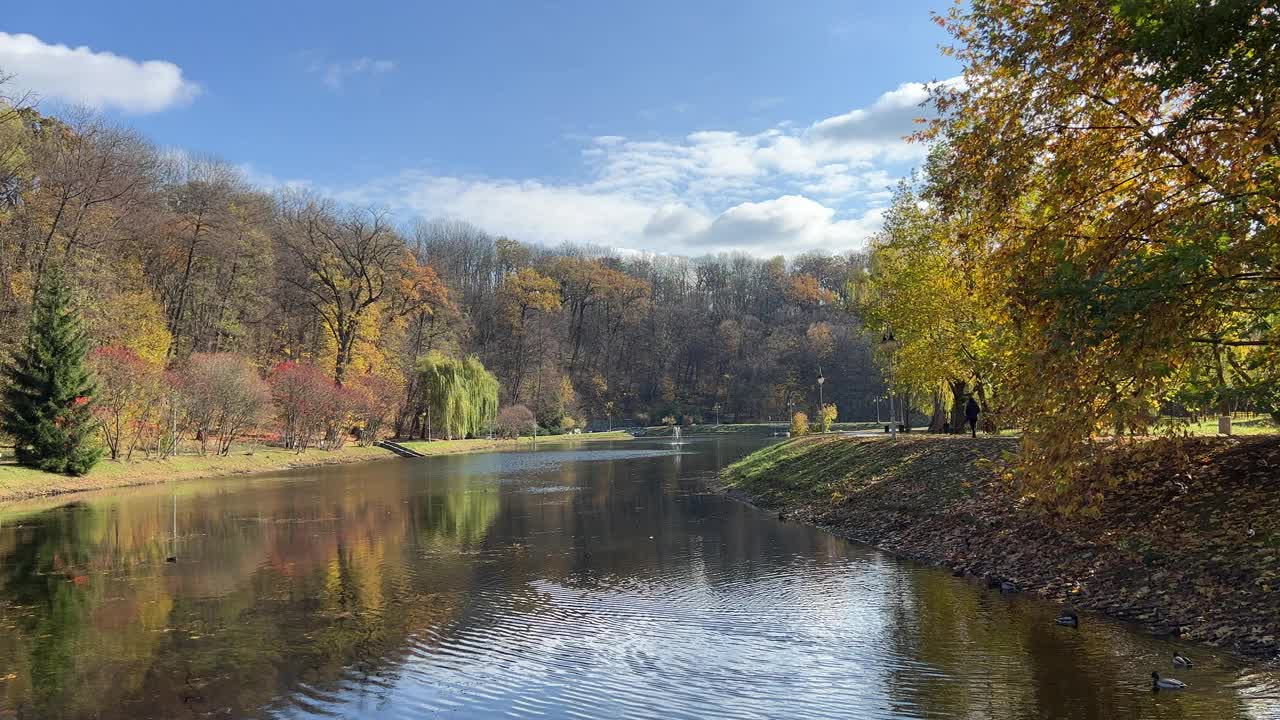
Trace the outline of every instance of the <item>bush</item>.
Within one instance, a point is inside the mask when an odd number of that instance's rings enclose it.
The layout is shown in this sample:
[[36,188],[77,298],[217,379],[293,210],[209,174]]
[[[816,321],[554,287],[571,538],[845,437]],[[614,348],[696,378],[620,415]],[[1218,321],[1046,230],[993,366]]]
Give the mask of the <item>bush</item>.
[[532,411],[527,406],[522,405],[508,406],[500,409],[497,416],[496,429],[498,436],[504,438],[517,438],[521,435],[532,431],[535,421]]
[[800,436],[808,434],[810,429],[809,424],[809,420],[807,414],[803,412],[796,412],[793,416],[791,421],[790,432],[792,436]]
[[821,432],[825,433],[829,432],[838,415],[838,410],[835,404],[827,404],[822,408],[822,412],[819,423]]
[[247,358],[229,353],[198,353],[191,356],[181,378],[181,392],[186,410],[185,426],[196,433],[203,455],[207,452],[209,440],[214,439],[216,454],[227,455],[234,440],[244,432],[255,427],[267,415],[272,403],[271,388],[260,377]]

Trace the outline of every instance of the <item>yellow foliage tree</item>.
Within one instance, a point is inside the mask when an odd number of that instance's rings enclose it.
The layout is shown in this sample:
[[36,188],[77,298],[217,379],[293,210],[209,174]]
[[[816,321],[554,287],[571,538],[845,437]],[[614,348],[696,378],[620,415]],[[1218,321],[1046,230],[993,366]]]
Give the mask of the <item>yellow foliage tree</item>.
[[792,437],[800,436],[808,434],[810,430],[809,419],[806,413],[802,412],[796,412],[791,419],[790,432]]

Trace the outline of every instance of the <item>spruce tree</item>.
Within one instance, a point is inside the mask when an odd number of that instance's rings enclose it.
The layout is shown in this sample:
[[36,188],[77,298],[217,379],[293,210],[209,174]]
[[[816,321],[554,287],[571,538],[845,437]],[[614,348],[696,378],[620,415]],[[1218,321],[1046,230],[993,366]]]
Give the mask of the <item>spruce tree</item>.
[[79,316],[72,304],[71,291],[60,272],[54,271],[47,276],[37,296],[27,340],[24,346],[5,368],[4,404],[0,409],[0,427],[15,440],[15,454],[19,463],[46,471],[78,475],[88,472],[101,457],[101,450],[92,439],[94,425],[91,413],[95,386],[86,362],[88,340]]

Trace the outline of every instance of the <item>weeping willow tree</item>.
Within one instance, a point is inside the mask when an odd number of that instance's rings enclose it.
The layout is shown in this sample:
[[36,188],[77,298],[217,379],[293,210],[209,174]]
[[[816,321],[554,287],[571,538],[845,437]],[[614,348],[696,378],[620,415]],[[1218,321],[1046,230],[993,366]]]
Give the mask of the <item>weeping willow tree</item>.
[[479,360],[472,356],[461,360],[444,356],[438,352],[433,352],[419,360],[417,365],[420,393],[419,401],[420,413],[424,415],[424,432],[429,435],[433,427],[449,439],[477,436],[493,425],[497,415],[499,383],[493,374],[487,371]]

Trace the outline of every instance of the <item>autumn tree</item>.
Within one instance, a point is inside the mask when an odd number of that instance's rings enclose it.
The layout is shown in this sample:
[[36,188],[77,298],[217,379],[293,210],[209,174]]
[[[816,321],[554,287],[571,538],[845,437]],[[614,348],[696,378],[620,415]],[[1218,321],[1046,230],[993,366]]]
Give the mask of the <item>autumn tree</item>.
[[963,241],[964,235],[959,222],[948,218],[922,198],[917,186],[905,181],[898,186],[881,230],[872,238],[869,270],[857,284],[857,306],[864,324],[874,341],[892,332],[897,343],[891,355],[883,354],[878,358],[887,372],[892,362],[892,376],[898,391],[933,400],[932,431],[941,431],[945,422],[956,432],[963,426],[965,401],[975,389],[984,395],[992,391],[995,368],[991,350],[994,338],[1001,332],[999,302],[987,281],[987,271]]
[[74,111],[64,120],[41,116],[29,110],[22,113],[30,135],[26,146],[30,157],[32,178],[19,209],[21,214],[20,239],[15,250],[31,276],[30,285],[33,297],[37,294],[50,263],[58,263],[69,272],[81,269],[81,261],[103,249],[123,232],[128,220],[139,220],[157,164],[157,155],[136,132],[112,125],[99,116],[86,111]]
[[1276,312],[1280,307],[1280,222],[1280,188],[1275,173],[1279,116],[1274,110],[1280,76],[1272,72],[1277,54],[1274,9],[1259,3],[1124,2],[1105,4],[996,0],[957,7],[941,21],[957,40],[953,52],[964,68],[964,82],[937,88],[935,103],[942,117],[927,134],[946,144],[947,156],[930,171],[935,200],[944,216],[967,218],[962,246],[982,259],[1006,326],[1000,384],[1007,405],[1024,424],[1023,461],[1030,478],[1051,491],[1069,487],[1095,433],[1144,430],[1198,346],[1275,348],[1277,340]]
[[287,448],[302,450],[317,442],[325,422],[324,413],[325,398],[334,382],[322,369],[310,364],[287,360],[274,366],[268,376],[281,442]]
[[[519,399],[523,379],[528,371],[528,352],[532,349],[537,361],[536,373],[540,376],[545,357],[546,342],[545,329],[536,321],[541,314],[557,311],[561,306],[559,287],[555,280],[528,267],[506,278],[499,292],[500,301],[507,322],[515,336],[512,356],[508,364],[508,375],[510,379],[510,398]],[[528,338],[532,324],[535,328],[533,339]]]
[[94,407],[94,416],[98,419],[99,429],[112,460],[129,460],[148,435],[148,426],[158,421],[161,412],[164,387],[163,368],[157,361],[144,359],[127,347],[113,346],[94,349],[88,354],[88,361],[98,384]]
[[366,446],[375,443],[384,434],[389,421],[399,404],[403,402],[403,385],[388,375],[370,374],[359,375],[350,386],[354,402],[353,412],[355,421],[359,430],[359,443]]
[[335,347],[333,378],[339,386],[344,382],[363,323],[379,312],[379,304],[387,301],[399,290],[405,247],[383,212],[339,208],[329,202],[301,195],[282,197],[278,233],[279,241],[289,252],[290,269],[285,279],[302,293],[331,336]]

